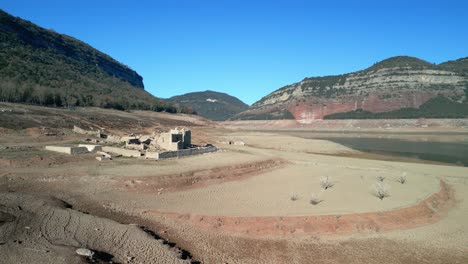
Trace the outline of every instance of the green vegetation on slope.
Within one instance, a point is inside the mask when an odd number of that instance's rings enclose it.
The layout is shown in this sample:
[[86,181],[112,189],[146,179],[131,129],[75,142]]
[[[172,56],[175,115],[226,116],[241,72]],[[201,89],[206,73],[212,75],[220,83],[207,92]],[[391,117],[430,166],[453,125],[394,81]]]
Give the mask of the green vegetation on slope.
[[459,60],[449,61],[445,62],[438,65],[439,68],[443,69],[460,73],[468,74],[468,57],[464,57],[466,58],[457,59]]
[[141,76],[126,66],[116,61],[107,55],[76,39],[40,27],[30,22],[12,16],[0,10],[0,101],[61,107],[66,106],[97,106],[122,110],[129,109],[138,109],[177,112],[185,109],[178,109],[171,104],[156,98],[144,90]]
[[376,71],[382,69],[386,69],[400,67],[409,67],[414,70],[419,69],[427,69],[436,68],[436,66],[428,62],[414,57],[406,56],[395,56],[376,63],[372,66],[360,72],[361,73],[367,73],[371,71]]
[[448,99],[442,96],[439,96],[426,102],[418,108],[403,108],[398,110],[386,112],[375,113],[359,109],[349,112],[331,114],[324,117],[324,119],[401,119],[424,118],[468,118],[468,104],[455,102]]
[[226,120],[239,113],[247,109],[249,106],[237,98],[227,94],[213,91],[205,91],[201,92],[194,92],[172,97],[168,100],[175,103],[179,106],[185,106],[194,111],[199,115],[210,120],[222,121]]
[[294,117],[288,110],[284,109],[280,110],[281,109],[276,109],[276,110],[268,112],[258,113],[247,113],[249,112],[242,113],[233,117],[232,120],[291,120],[295,119]]

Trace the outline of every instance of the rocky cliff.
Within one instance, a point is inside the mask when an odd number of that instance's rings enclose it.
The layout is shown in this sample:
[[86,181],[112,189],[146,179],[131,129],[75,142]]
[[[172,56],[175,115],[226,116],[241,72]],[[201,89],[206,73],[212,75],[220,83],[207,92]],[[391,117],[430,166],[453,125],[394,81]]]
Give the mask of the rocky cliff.
[[95,49],[83,42],[72,37],[39,27],[27,21],[12,16],[1,10],[0,11],[0,30],[2,38],[2,44],[5,44],[7,40],[22,43],[28,45],[32,48],[37,49],[44,49],[85,64],[93,68],[97,67],[112,76],[128,82],[136,87],[143,88],[143,80],[141,76],[126,66],[118,62],[109,56]]
[[283,87],[271,93],[252,105],[248,110],[237,115],[234,119],[284,119],[293,118],[303,123],[307,123],[317,119],[322,119],[326,116],[337,113],[354,111],[358,109],[371,112],[387,112],[405,108],[417,108],[431,99],[441,95],[453,101],[462,103],[466,100],[468,91],[468,62],[467,58],[435,65],[412,57],[400,56],[387,59],[361,71],[342,75],[321,77],[306,78],[300,82]]
[[66,106],[96,106],[119,109],[140,109],[175,112],[179,111],[174,106],[155,97],[144,90],[142,77],[132,69],[81,41],[69,36],[45,29],[28,21],[10,15],[0,9],[0,101],[61,107]]

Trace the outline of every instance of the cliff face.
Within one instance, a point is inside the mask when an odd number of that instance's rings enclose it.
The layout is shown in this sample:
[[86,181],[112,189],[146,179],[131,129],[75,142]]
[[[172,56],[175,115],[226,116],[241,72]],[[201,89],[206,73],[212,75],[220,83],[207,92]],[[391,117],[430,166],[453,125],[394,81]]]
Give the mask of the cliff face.
[[303,123],[307,123],[317,119],[321,119],[330,114],[353,111],[359,109],[371,112],[386,112],[410,107],[417,108],[429,100],[440,95],[457,102],[465,101],[468,88],[468,75],[464,65],[466,60],[459,60],[454,62],[434,65],[415,58],[407,57],[395,57],[383,61],[367,69],[353,73],[335,76],[307,78],[300,82],[281,88],[266,96],[254,104],[246,111],[237,115],[234,119],[252,119],[256,116],[272,115],[281,111],[289,111],[296,120]]
[[134,71],[116,60],[81,41],[69,36],[45,29],[25,20],[14,17],[0,10],[0,101],[60,107],[69,106],[96,106],[121,110],[128,109],[139,109],[174,112],[179,111],[173,105],[156,98],[144,90],[142,77]]
[[61,55],[76,62],[91,68],[98,68],[109,75],[116,77],[131,84],[136,87],[144,88],[142,77],[132,70],[103,53],[95,49],[83,42],[69,36],[57,33],[51,30],[47,30],[27,21],[12,16],[0,10],[0,31],[2,44],[8,44],[12,42],[21,45],[26,45],[33,49],[46,50],[57,55]]

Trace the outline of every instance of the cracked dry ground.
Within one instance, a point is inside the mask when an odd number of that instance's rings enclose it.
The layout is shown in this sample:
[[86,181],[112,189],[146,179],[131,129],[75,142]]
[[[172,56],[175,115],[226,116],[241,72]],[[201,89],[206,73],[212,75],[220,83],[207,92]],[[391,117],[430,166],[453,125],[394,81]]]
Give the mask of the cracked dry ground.
[[100,262],[100,259],[88,260],[75,254],[75,248],[88,248],[113,258],[113,263],[183,263],[179,256],[162,243],[149,236],[136,225],[125,225],[111,220],[90,215],[73,209],[68,203],[42,195],[33,196],[28,194],[11,192],[9,193],[0,193],[0,246],[1,263],[82,263],[86,261]]

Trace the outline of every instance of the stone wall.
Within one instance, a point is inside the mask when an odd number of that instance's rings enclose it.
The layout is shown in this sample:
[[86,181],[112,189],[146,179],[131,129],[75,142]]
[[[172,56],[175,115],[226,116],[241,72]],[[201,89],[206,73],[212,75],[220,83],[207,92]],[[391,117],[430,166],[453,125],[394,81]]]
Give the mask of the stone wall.
[[107,135],[106,139],[105,140],[106,142],[111,143],[121,143],[121,141],[122,141],[120,136],[116,135]]
[[164,149],[172,151],[175,151],[183,147],[181,140],[182,140],[182,135],[175,134],[169,133],[161,133],[157,140],[156,144],[160,146],[163,150]]
[[[185,128],[181,128],[177,127],[178,128],[172,129],[168,132],[174,135],[181,135],[181,140],[183,143],[182,147],[178,148],[180,149],[185,148],[190,148],[191,146],[191,131]],[[174,140],[173,141],[174,143]]]
[[192,155],[208,153],[217,151],[217,148],[214,146],[206,146],[208,147],[193,148],[187,149],[183,149],[176,151],[170,151],[159,153],[159,159],[163,159],[179,157],[188,156]]
[[84,147],[65,146],[46,146],[45,149],[51,151],[60,152],[58,153],[72,154],[70,155],[84,154],[89,153],[88,148]]
[[98,145],[86,144],[79,144],[78,147],[85,147],[89,150],[88,151],[93,153],[98,151],[102,151],[102,146]]
[[188,148],[191,147],[191,131],[189,130],[185,130],[183,134],[183,146],[184,148]]
[[159,158],[159,152],[153,152],[147,151],[145,157],[147,159],[153,159],[158,160]]
[[124,156],[125,157],[141,157],[142,155],[140,151],[136,150],[132,150],[121,148],[116,147],[104,146],[103,149],[103,151],[112,153]]

